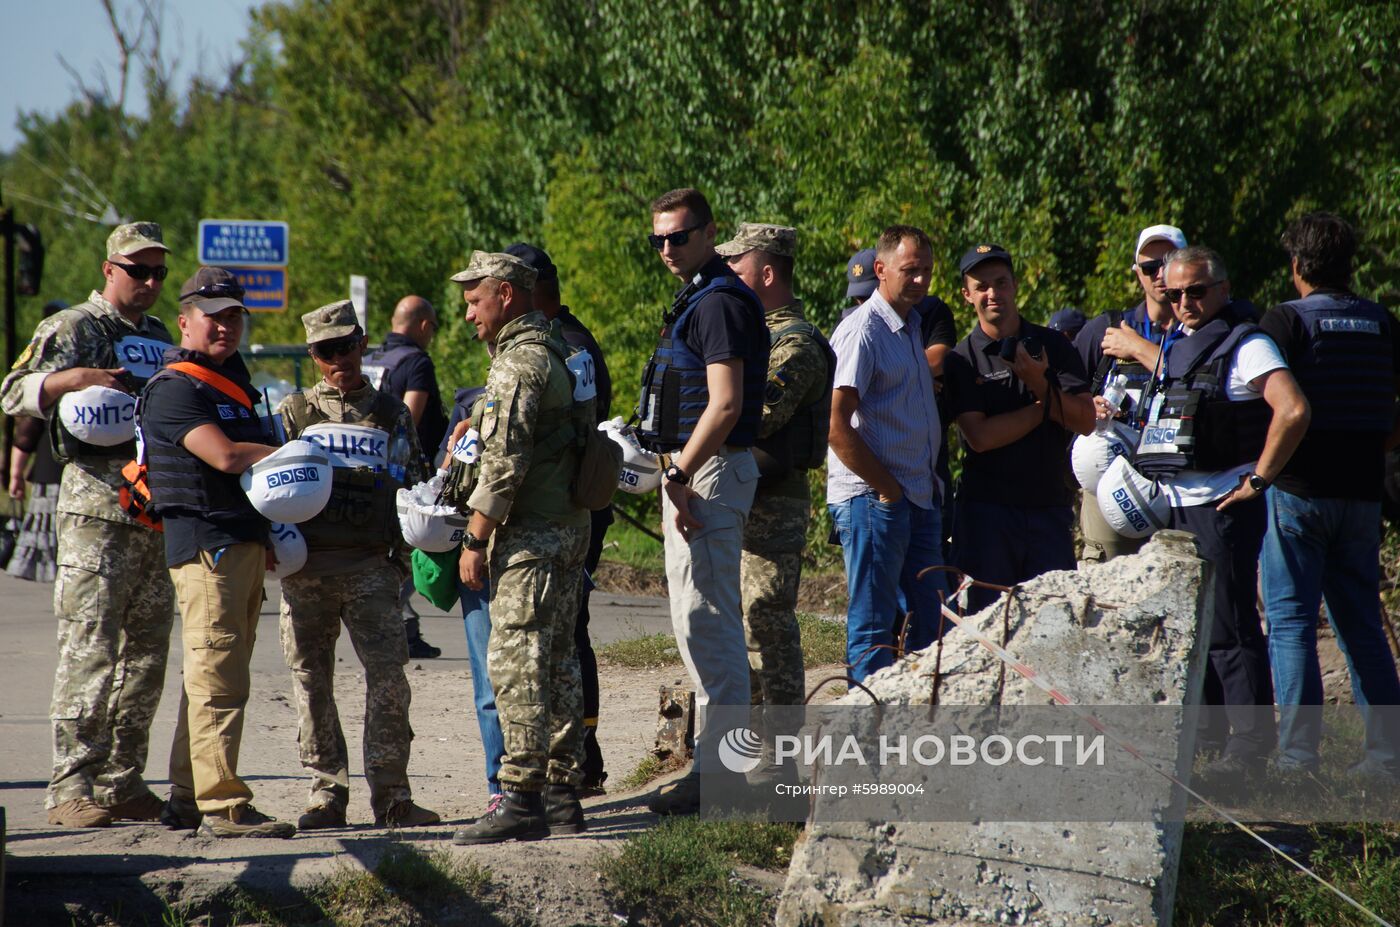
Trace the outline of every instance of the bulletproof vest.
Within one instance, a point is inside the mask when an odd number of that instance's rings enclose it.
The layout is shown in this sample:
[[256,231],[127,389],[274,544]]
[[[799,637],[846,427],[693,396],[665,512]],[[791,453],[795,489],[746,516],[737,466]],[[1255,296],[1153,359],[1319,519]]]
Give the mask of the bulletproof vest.
[[[81,337],[99,341],[110,346],[110,360],[99,351],[98,366],[104,368],[124,367],[126,372],[121,378],[124,387],[137,394],[164,364],[163,355],[172,344],[162,325],[155,338],[136,333],[105,314],[97,314],[79,306],[69,310],[82,313],[84,320],[77,325]],[[65,428],[58,414],[51,416],[49,432],[51,446],[55,457],[60,462],[67,463],[78,457],[132,459],[137,451],[134,440],[111,446],[93,445],[76,438]],[[92,333],[85,322],[95,326],[97,331]]]
[[[215,519],[260,517],[240,487],[238,475],[217,470],[183,447],[148,439],[144,446],[153,513],[162,517],[172,512]],[[150,385],[160,380],[180,377],[191,383],[198,394],[217,410],[215,423],[231,442],[271,443],[272,439],[265,421],[255,415],[251,408],[258,398],[247,382],[245,370],[212,367],[189,354],[179,360],[198,364],[227,379],[230,387],[247,395],[248,406],[242,405],[225,392],[198,378],[174,369],[162,369],[152,376],[142,397],[142,405],[147,401]]]
[[[309,549],[363,547],[373,549],[400,544],[401,537],[396,508],[396,494],[403,484],[388,472],[389,444],[394,440],[399,421],[400,404],[392,397],[377,390],[368,417],[354,422],[338,422],[308,400],[306,392],[292,393],[287,399],[287,411],[296,437],[311,441],[326,449],[333,462],[331,495],[323,511],[299,526]],[[320,424],[332,427],[307,432]],[[374,463],[382,457],[384,465]]]
[[402,344],[395,347],[386,349],[382,346],[370,352],[360,364],[360,374],[376,389],[384,389],[384,383],[397,366],[415,354],[421,353],[423,349],[414,344]]
[[1176,336],[1169,343],[1163,379],[1153,382],[1143,400],[1147,418],[1134,458],[1134,467],[1145,476],[1168,479],[1183,470],[1219,471],[1256,460],[1262,451],[1273,411],[1263,398],[1235,402],[1229,401],[1226,389],[1234,353],[1243,339],[1259,330],[1252,322],[1239,321],[1221,314],[1188,337]]
[[1291,369],[1311,407],[1313,422],[1326,431],[1389,432],[1392,423],[1395,401],[1394,368],[1391,350],[1391,315],[1384,307],[1349,293],[1335,292],[1319,293],[1281,305],[1293,309],[1304,326],[1309,340],[1301,356],[1289,359]]
[[554,321],[548,332],[531,331],[510,339],[506,351],[528,344],[538,344],[544,346],[563,363],[571,384],[572,404],[565,410],[541,410],[536,420],[538,437],[534,449],[534,459],[543,460],[553,458],[566,448],[573,447],[581,454],[590,434],[596,430],[595,415],[597,393],[596,372],[592,355],[584,349],[571,346],[564,341],[559,323]]
[[[727,292],[748,303],[759,318],[764,314],[755,294],[737,278],[728,274],[719,274],[706,279],[698,273],[696,278],[679,293],[667,314],[658,344],[645,369],[639,406],[640,423],[638,432],[642,445],[651,451],[666,452],[682,448],[689,439],[709,401],[705,362],[686,345],[684,337],[695,310],[704,298],[712,293]],[[749,447],[755,443],[761,418],[763,385],[767,375],[766,367],[745,363],[744,367],[742,404],[739,420],[725,439],[724,444]]]
[[763,479],[772,482],[794,469],[807,470],[818,468],[825,462],[828,445],[831,401],[835,375],[836,358],[827,340],[816,326],[807,321],[793,320],[770,333],[773,343],[790,334],[799,333],[817,342],[826,357],[828,366],[825,381],[813,387],[787,424],[768,437],[758,439],[753,446],[753,453]]

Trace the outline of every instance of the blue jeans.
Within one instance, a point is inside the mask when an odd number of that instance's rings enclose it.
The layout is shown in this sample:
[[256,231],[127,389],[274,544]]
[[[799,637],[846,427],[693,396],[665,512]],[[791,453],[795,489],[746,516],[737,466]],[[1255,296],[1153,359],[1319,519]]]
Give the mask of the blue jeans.
[[848,586],[847,655],[852,680],[859,682],[872,673],[893,663],[896,626],[902,603],[908,603],[912,615],[905,639],[906,650],[913,651],[928,647],[942,632],[940,592],[945,589],[945,577],[939,572],[918,580],[916,574],[927,566],[943,564],[939,508],[923,509],[903,499],[891,506],[880,502],[874,494],[868,493],[828,506],[842,545]]
[[488,607],[491,588],[485,583],[480,591],[474,591],[459,582],[458,586],[468,647],[474,703],[484,752],[488,791],[491,795],[500,792],[499,772],[504,754],[504,741],[487,666],[488,647],[491,628]]
[[1302,498],[1274,487],[1267,490],[1268,527],[1260,558],[1270,657],[1277,703],[1280,707],[1279,764],[1315,769],[1321,734],[1321,711],[1296,707],[1322,705],[1323,693],[1316,637],[1320,599],[1326,601],[1328,616],[1348,665],[1355,701],[1363,714],[1367,763],[1400,775],[1400,707],[1369,712],[1369,705],[1400,706],[1400,681],[1383,631],[1379,595],[1380,503],[1357,500]]

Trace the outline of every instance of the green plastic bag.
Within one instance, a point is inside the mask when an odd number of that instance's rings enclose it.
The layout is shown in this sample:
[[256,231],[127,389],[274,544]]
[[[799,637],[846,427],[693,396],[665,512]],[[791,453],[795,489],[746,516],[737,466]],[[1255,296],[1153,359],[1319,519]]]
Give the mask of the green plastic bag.
[[459,547],[446,552],[434,553],[413,549],[411,557],[414,585],[417,591],[438,608],[449,611],[453,610],[459,602],[457,578],[458,570]]

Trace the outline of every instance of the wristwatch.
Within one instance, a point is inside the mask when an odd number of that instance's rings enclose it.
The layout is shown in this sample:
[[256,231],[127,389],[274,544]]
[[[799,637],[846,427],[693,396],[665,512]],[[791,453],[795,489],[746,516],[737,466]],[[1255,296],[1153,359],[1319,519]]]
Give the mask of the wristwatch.
[[690,479],[689,475],[676,464],[670,464],[664,471],[664,476],[667,481],[676,483],[683,486],[687,485]]
[[1264,492],[1270,485],[1270,481],[1255,473],[1250,473],[1248,477],[1248,482],[1251,488],[1257,492]]
[[489,546],[489,538],[477,538],[469,530],[465,533],[464,544],[466,549],[475,551],[484,550]]

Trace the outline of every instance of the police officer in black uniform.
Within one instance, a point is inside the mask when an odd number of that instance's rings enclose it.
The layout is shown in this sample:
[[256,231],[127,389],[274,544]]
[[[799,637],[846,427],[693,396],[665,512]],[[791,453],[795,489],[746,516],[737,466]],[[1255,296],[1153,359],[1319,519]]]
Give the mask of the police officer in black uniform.
[[[997,244],[980,244],[967,251],[960,260],[964,297],[977,313],[977,324],[945,358],[945,388],[950,414],[958,426],[967,452],[956,497],[953,531],[953,562],[974,578],[999,585],[1014,585],[1052,569],[1075,569],[1072,530],[1074,492],[1069,487],[1066,449],[1073,434],[1088,434],[1093,428],[1094,410],[1081,360],[1063,335],[1023,319],[1016,304],[1017,285],[1011,255]],[[969,592],[970,608],[978,610],[996,598],[994,593],[975,588]]]
[[[440,445],[446,435],[447,423],[433,361],[427,350],[438,329],[436,310],[427,300],[410,294],[398,301],[391,319],[391,330],[380,348],[365,357],[362,366],[362,373],[373,387],[404,402],[411,414],[418,434],[419,445],[426,453]],[[440,657],[441,650],[427,642],[421,635],[420,618],[411,605],[413,586],[411,579],[402,586],[400,604],[411,659],[428,659]]]

